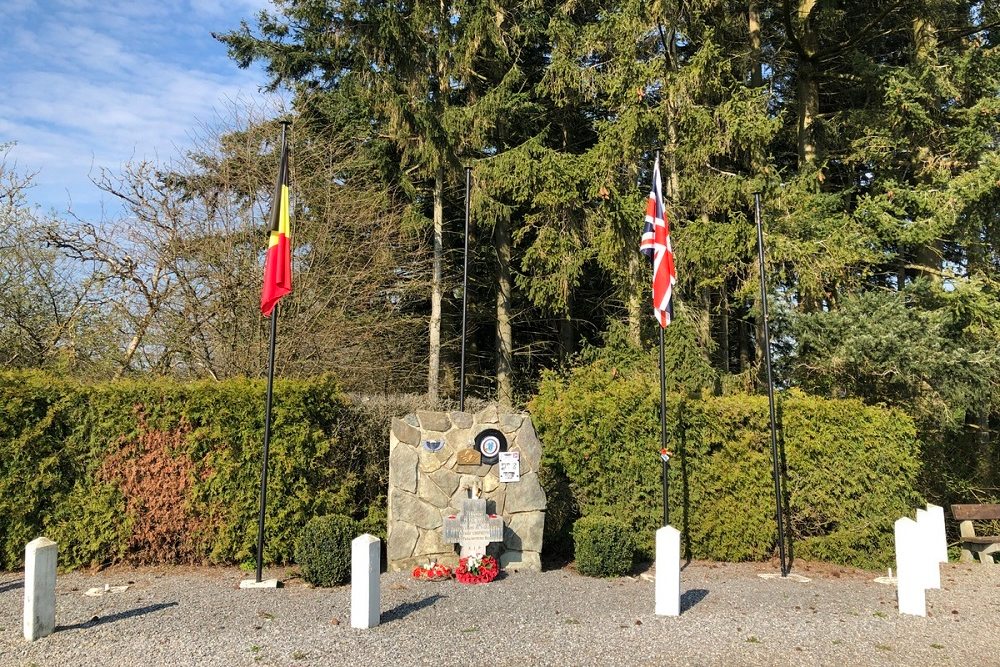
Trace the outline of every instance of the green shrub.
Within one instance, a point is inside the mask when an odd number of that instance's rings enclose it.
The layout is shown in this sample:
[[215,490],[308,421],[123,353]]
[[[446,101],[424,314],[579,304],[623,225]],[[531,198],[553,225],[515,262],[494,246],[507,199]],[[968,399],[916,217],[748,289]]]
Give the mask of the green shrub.
[[[61,567],[122,561],[137,563],[241,563],[254,558],[263,431],[264,382],[243,380],[183,383],[149,379],[88,385],[37,373],[0,373],[0,570],[20,569],[25,543],[43,534],[59,542]],[[266,565],[291,562],[299,529],[312,517],[341,512],[359,518],[384,512],[388,449],[386,424],[346,401],[331,378],[275,382],[264,561]]]
[[635,552],[635,543],[631,529],[625,522],[609,517],[593,515],[581,518],[574,523],[573,532],[576,565],[579,572],[588,576],[605,577],[621,576],[627,574],[631,569]]
[[350,578],[351,566],[351,541],[360,534],[358,522],[348,516],[333,514],[313,518],[306,524],[295,546],[295,559],[299,566],[304,580],[318,586],[329,587],[347,582]]
[[[857,400],[827,400],[788,390],[779,394],[779,419],[786,458],[788,507],[795,556],[873,568],[892,563],[893,520],[910,513],[921,501],[914,489],[919,467],[919,453],[913,421],[901,411],[863,405]],[[652,558],[655,530],[662,524],[662,491],[659,453],[659,391],[657,369],[641,362],[599,359],[563,375],[547,374],[530,408],[548,463],[564,471],[581,515],[614,515],[632,527],[640,556]],[[676,453],[670,464],[670,522],[682,532],[685,556],[728,561],[767,560],[777,549],[767,399],[756,395],[689,398],[673,395],[668,402],[669,445]]]

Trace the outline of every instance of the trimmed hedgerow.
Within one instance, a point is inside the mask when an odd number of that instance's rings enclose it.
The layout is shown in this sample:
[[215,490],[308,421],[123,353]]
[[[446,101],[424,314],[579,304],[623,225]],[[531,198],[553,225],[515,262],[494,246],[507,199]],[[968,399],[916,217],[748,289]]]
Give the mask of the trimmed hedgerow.
[[575,561],[577,569],[581,574],[597,577],[612,577],[626,575],[631,569],[635,552],[635,542],[631,526],[615,518],[597,515],[581,517],[573,524],[573,535],[575,547]]
[[351,549],[351,541],[360,534],[359,522],[347,516],[335,514],[325,516],[315,517],[307,522],[295,546],[295,561],[300,567],[302,576],[305,581],[318,586],[329,587],[347,582],[350,577],[352,556]]
[[[61,566],[124,561],[135,563],[241,563],[253,560],[263,433],[264,382],[240,380],[221,382],[126,381],[90,386],[37,373],[1,373],[0,378],[0,569],[20,568],[25,543],[43,533],[60,543]],[[384,425],[346,401],[330,378],[275,382],[264,562],[285,563],[292,561],[294,543],[306,521],[315,516],[341,512],[360,519],[383,512],[388,450]]]
[[[911,512],[920,499],[914,489],[920,462],[913,421],[901,411],[863,405],[857,400],[828,400],[790,391],[779,394],[779,418],[786,457],[788,509],[795,556],[866,567],[879,567],[892,561],[892,521]],[[658,381],[655,370],[598,359],[565,375],[548,374],[530,408],[549,463],[564,472],[582,515],[616,515],[633,528],[641,556],[652,557],[655,529],[662,524],[662,489],[659,456]],[[762,396],[738,395],[698,399],[674,397],[668,401],[668,427],[675,456],[670,465],[670,522],[682,531],[686,556],[735,561],[768,559],[776,549],[767,398]]]

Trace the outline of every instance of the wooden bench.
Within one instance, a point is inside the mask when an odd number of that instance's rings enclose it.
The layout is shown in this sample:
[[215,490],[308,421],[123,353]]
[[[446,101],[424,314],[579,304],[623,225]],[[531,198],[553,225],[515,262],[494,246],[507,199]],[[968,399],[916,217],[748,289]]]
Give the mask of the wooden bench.
[[960,522],[961,554],[960,561],[965,562],[974,562],[973,553],[979,554],[979,561],[984,565],[993,565],[993,552],[1000,552],[1000,535],[992,536],[976,536],[973,520],[1000,520],[1000,504],[952,504],[951,509],[953,517]]

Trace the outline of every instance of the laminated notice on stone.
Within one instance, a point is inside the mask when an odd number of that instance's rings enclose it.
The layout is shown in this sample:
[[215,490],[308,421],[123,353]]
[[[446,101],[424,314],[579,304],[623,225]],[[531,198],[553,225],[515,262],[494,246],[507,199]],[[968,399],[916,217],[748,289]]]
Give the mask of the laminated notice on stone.
[[519,456],[520,452],[515,451],[513,452],[501,452],[499,455],[499,481],[505,483],[520,482],[520,463]]
[[481,455],[479,451],[470,448],[468,449],[459,450],[457,454],[457,465],[480,465],[481,461]]

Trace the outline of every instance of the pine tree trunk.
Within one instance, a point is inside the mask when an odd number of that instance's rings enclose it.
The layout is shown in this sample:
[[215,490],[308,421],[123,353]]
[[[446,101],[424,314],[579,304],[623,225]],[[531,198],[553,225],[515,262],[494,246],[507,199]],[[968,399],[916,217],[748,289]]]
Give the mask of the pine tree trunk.
[[813,74],[812,65],[806,64],[800,71],[798,85],[798,135],[799,169],[806,169],[816,167],[818,151],[815,133],[815,124],[819,111],[819,85]]
[[441,346],[441,335],[443,252],[444,184],[444,167],[439,167],[435,173],[433,197],[433,244],[431,310],[429,326],[429,351],[427,399],[432,407],[439,401],[439,389]]
[[761,38],[761,28],[759,10],[759,0],[749,0],[748,12],[748,16],[750,47],[750,86],[755,88],[763,86],[762,61]]
[[[628,308],[628,332],[629,342],[636,347],[641,346],[641,321],[643,304],[642,297],[645,290],[633,287],[629,293],[627,308]],[[640,255],[637,251],[629,255],[629,275],[634,277],[640,275],[641,271]]]
[[560,350],[559,354],[560,362],[564,364],[568,362],[572,356],[575,350],[575,344],[574,325],[572,315],[572,294],[568,280],[563,279],[562,284],[562,292],[566,307],[559,320],[559,330]]
[[495,227],[498,264],[497,299],[497,399],[501,407],[510,408],[513,404],[513,380],[512,376],[513,346],[511,301],[512,289],[511,254],[512,254],[510,224],[507,220],[502,219],[497,222]]
[[728,285],[724,282],[720,288],[719,301],[719,337],[718,341],[720,368],[723,372],[728,374],[730,371],[729,311],[728,294]]

